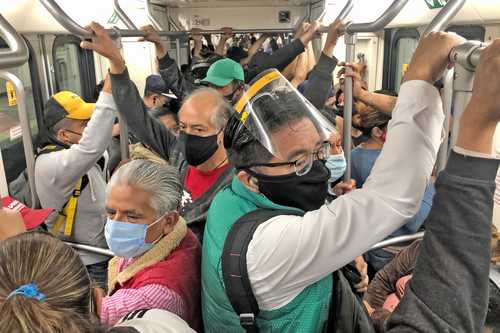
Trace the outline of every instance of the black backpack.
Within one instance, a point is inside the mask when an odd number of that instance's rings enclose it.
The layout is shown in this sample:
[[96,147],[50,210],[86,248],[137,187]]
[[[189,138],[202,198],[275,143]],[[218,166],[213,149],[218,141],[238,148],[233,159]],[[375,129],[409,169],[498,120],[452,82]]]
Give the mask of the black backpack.
[[[233,225],[225,241],[222,256],[222,272],[226,293],[234,310],[240,319],[240,324],[248,333],[258,333],[259,329],[256,320],[260,311],[249,281],[247,267],[246,256],[249,244],[257,227],[271,218],[280,215],[289,215],[302,216],[303,214],[287,210],[258,209],[243,216]],[[333,284],[332,297],[328,321],[324,328],[323,332],[342,332],[365,333],[374,333],[375,331],[366,310],[352,290],[342,271],[339,270],[333,273]]]

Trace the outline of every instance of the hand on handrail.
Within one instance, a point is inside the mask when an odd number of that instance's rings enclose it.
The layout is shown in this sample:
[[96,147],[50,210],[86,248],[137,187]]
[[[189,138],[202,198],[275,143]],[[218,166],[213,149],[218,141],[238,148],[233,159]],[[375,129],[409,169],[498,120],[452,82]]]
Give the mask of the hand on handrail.
[[155,46],[156,51],[156,55],[158,59],[161,59],[168,53],[166,44],[161,38],[157,32],[152,25],[147,25],[140,28],[140,30],[144,32],[145,36],[138,39],[139,42],[147,41],[152,42]]
[[94,37],[92,42],[88,41],[82,41],[80,45],[83,49],[87,49],[96,52],[110,61],[110,72],[113,74],[119,74],[124,72],[126,68],[124,60],[119,50],[116,45],[106,31],[98,22],[93,22],[86,27],[87,30],[94,33]]

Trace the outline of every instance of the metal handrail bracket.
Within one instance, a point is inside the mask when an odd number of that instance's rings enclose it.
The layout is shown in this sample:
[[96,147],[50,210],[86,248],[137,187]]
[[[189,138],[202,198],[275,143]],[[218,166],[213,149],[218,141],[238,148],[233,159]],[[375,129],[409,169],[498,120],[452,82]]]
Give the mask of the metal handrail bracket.
[[0,37],[8,44],[8,49],[4,50],[0,49],[0,69],[20,66],[24,64],[28,61],[29,56],[29,52],[26,43],[23,38],[22,38],[2,15],[0,15]]
[[157,21],[153,14],[152,5],[150,0],[146,0],[145,3],[145,8],[147,15],[148,18],[152,24],[155,30],[160,31],[164,30],[160,23]]
[[125,25],[128,29],[134,30],[138,30],[137,26],[133,23],[133,22],[126,14],[121,7],[119,3],[119,0],[113,0],[113,6],[114,10],[120,19]]

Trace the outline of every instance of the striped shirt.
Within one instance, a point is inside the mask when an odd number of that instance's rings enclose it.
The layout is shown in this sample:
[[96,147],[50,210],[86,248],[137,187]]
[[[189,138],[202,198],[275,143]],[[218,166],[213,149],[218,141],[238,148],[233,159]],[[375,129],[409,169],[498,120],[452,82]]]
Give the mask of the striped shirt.
[[[125,315],[135,310],[146,309],[161,309],[169,311],[184,319],[186,318],[186,312],[185,304],[181,296],[172,290],[164,286],[156,284],[152,284],[136,289],[131,289],[123,288],[116,291],[113,295],[104,297],[102,301],[100,315],[101,321],[110,325],[114,325]],[[119,268],[120,272],[133,262],[135,259],[120,259]]]

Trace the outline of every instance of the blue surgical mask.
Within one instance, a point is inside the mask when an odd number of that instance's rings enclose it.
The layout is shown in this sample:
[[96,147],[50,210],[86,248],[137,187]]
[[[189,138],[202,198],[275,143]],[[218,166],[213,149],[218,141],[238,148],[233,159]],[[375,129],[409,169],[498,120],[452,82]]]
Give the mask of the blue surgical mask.
[[153,243],[146,243],[146,234],[149,227],[151,227],[160,221],[164,217],[162,216],[150,225],[142,224],[135,224],[113,220],[108,218],[105,228],[105,238],[110,249],[116,256],[124,258],[133,258],[142,255],[153,247]]
[[328,182],[330,183],[330,184],[335,182],[343,176],[346,170],[346,161],[343,153],[339,153],[341,154],[334,155],[330,155],[326,161],[326,166],[330,171],[330,177]]

